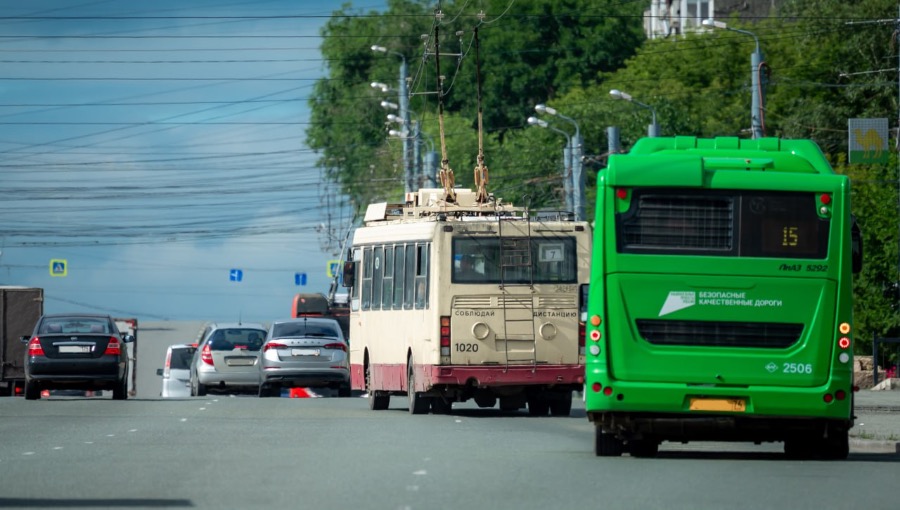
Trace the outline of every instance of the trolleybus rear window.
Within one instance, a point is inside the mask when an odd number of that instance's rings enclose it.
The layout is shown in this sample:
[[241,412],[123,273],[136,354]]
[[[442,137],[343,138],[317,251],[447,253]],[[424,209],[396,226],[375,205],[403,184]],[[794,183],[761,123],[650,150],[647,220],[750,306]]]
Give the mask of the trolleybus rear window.
[[457,237],[453,239],[452,278],[453,283],[569,283],[577,283],[576,245],[573,237],[514,238],[479,238]]
[[826,257],[830,222],[818,214],[816,193],[736,190],[665,190],[649,189],[634,189],[629,210],[616,215],[618,252],[631,253],[687,254],[756,257],[823,259]]

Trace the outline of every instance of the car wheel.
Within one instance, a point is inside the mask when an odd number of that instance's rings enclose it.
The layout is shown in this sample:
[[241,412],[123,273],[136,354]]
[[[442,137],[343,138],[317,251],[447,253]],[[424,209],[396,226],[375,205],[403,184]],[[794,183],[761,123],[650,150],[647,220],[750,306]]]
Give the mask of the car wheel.
[[595,426],[595,456],[610,457],[621,456],[623,452],[623,442],[610,433],[603,432],[602,428],[599,424]]
[[338,397],[345,398],[350,397],[352,393],[352,389],[349,383],[339,387],[338,392]]
[[197,396],[206,396],[207,392],[207,386],[199,382],[199,379],[197,382]]
[[527,399],[527,403],[529,415],[534,416],[546,416],[550,410],[551,404],[540,394],[536,394],[531,396]]
[[115,400],[127,400],[127,378],[125,378],[113,388],[113,393],[112,398]]
[[280,397],[281,393],[281,390],[279,386],[277,386],[266,384],[261,384],[259,387],[258,396],[261,398],[276,397]]
[[41,398],[41,390],[39,386],[35,382],[26,380],[24,390],[24,395],[26,400],[37,400]]

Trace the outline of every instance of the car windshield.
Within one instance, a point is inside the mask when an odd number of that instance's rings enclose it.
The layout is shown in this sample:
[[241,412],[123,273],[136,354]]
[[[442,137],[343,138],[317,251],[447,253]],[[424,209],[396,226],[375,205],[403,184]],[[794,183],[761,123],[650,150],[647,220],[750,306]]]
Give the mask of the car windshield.
[[189,369],[191,360],[196,349],[192,347],[181,347],[172,349],[170,361],[170,369]]
[[210,350],[229,351],[237,349],[252,351],[259,351],[266,333],[262,330],[256,329],[236,328],[215,329],[209,341]]
[[273,328],[273,338],[311,337],[327,337],[340,338],[339,328],[335,325],[329,324],[316,323],[304,321],[305,322],[295,322],[275,324]]
[[91,333],[110,334],[109,322],[101,318],[48,318],[43,321],[38,334],[72,334]]

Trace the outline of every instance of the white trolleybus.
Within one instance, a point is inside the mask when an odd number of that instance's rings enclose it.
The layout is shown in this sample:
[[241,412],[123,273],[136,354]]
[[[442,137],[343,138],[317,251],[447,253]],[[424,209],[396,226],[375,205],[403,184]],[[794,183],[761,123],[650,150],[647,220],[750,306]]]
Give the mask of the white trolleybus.
[[344,273],[344,285],[351,287],[350,354],[353,388],[367,391],[371,410],[388,409],[391,395],[407,396],[409,413],[450,413],[452,403],[474,399],[477,406],[513,411],[527,406],[531,415],[569,415],[574,390],[581,390],[584,379],[584,327],[580,320],[582,286],[588,282],[591,241],[590,225],[576,220],[568,213],[539,213],[501,203],[493,198],[480,204],[471,190],[455,189],[455,201],[447,202],[442,189],[424,189],[407,194],[405,204],[369,204],[363,225],[355,231]]

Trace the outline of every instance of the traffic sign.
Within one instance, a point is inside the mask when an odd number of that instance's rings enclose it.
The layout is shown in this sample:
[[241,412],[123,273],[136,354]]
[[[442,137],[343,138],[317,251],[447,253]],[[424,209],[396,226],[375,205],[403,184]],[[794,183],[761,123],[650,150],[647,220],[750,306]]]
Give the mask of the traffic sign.
[[67,276],[67,259],[51,259],[49,263],[49,267],[50,275],[54,277],[63,277]]
[[307,274],[305,273],[295,273],[295,285],[305,286],[307,283]]
[[229,277],[230,281],[239,282],[242,280],[243,273],[241,269],[232,269],[231,268]]
[[328,260],[327,265],[326,273],[329,278],[332,278],[340,272],[340,260]]

